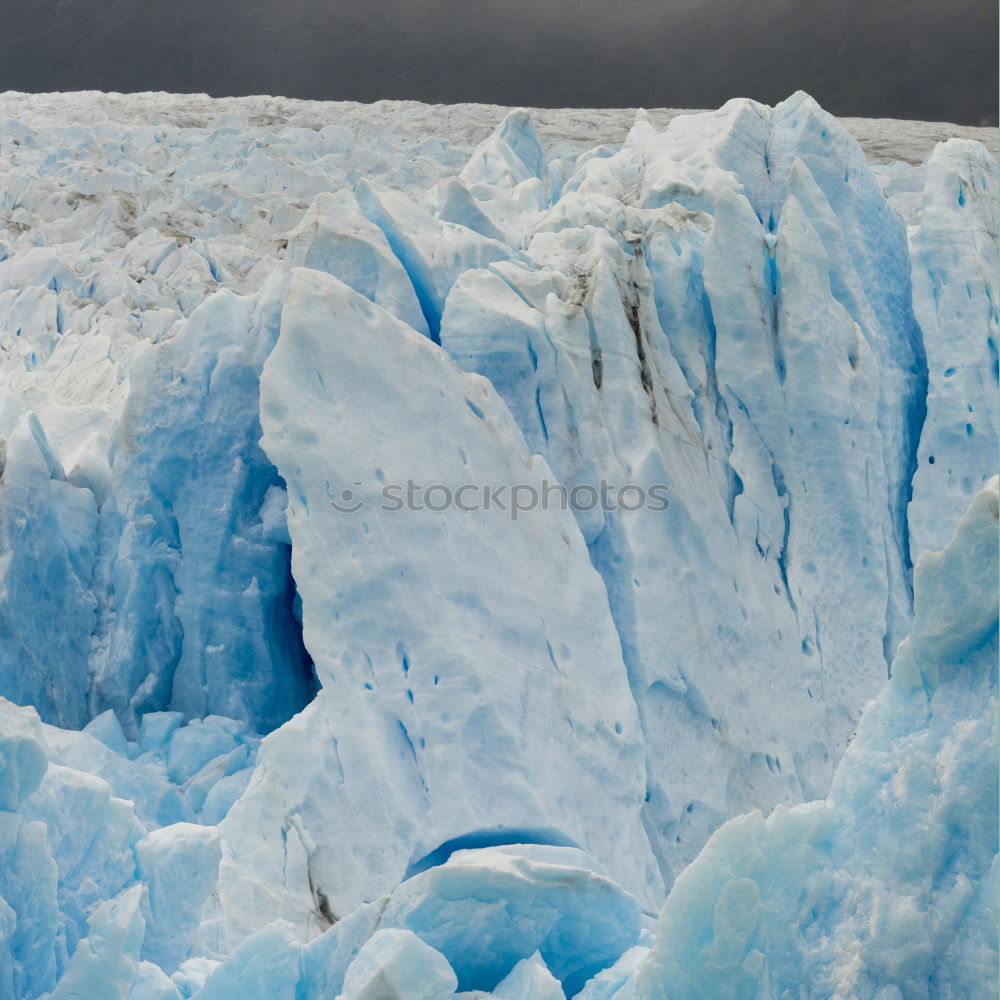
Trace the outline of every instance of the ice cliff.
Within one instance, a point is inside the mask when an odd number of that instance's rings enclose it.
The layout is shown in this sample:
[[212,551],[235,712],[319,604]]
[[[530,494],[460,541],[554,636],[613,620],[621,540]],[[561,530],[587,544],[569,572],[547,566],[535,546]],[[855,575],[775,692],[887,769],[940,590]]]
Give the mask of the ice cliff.
[[658,127],[640,112],[623,142],[543,141],[529,114],[514,111],[478,145],[408,130],[371,112],[310,121],[223,101],[207,119],[171,99],[79,97],[75,121],[47,103],[0,125],[0,860],[0,1000],[334,1000],[439,1000],[484,993],[506,1000],[982,999],[996,994],[997,388],[996,161],[980,142],[957,138],[935,145],[921,162],[872,162],[844,126],[800,93],[773,109],[744,99]]

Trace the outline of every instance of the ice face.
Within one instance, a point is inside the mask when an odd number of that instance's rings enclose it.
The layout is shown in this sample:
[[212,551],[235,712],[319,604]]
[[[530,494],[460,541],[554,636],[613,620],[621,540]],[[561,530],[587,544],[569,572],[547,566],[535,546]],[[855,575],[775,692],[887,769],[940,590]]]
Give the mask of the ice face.
[[[0,696],[0,716],[0,998],[116,996],[132,1000],[504,997],[508,1000],[765,997],[785,991],[884,1000],[995,993],[995,487],[997,367],[995,165],[982,145],[958,138],[914,156],[927,127],[895,124],[900,162],[871,164],[847,128],[800,93],[774,109],[738,100],[713,113],[663,117],[511,112],[485,136],[486,109],[442,110],[436,136],[422,107],[319,110],[281,102],[82,96],[74,125],[57,97],[25,99],[35,118],[3,123],[0,267]],[[847,123],[883,156],[887,135]],[[582,141],[580,121],[612,124]]]
[[[303,628],[324,690],[305,712],[264,744],[259,775],[222,827],[231,887],[221,897],[226,921],[261,921],[265,903],[248,907],[238,884],[288,900],[281,915],[304,925],[321,891],[337,916],[392,888],[413,864],[447,841],[482,830],[504,833],[509,840],[557,838],[585,846],[637,892],[655,880],[655,868],[638,815],[645,787],[639,724],[621,663],[620,645],[600,584],[570,513],[527,512],[516,522],[507,511],[397,510],[391,487],[408,481],[456,490],[467,484],[540,483],[552,474],[522,443],[509,412],[487,381],[461,372],[431,342],[335,279],[312,271],[294,271],[283,309],[279,342],[266,365],[262,391],[263,444],[287,483],[295,575],[303,598]],[[295,810],[296,885],[287,859],[272,852],[289,824],[288,810]],[[321,750],[303,762],[299,742],[310,731],[322,732]],[[591,821],[595,812],[633,817],[628,824],[599,829]],[[332,441],[315,435],[316,425],[351,427]],[[347,856],[335,845],[356,844]]]
[[[923,169],[925,177],[919,221],[911,235],[915,309],[925,336],[929,379],[927,417],[921,438],[909,517],[912,550],[915,557],[922,549],[939,549],[947,543],[957,523],[958,512],[988,478],[997,425],[996,395],[988,390],[996,376],[998,355],[996,326],[997,276],[992,246],[996,239],[996,163],[975,144],[954,140],[940,145],[929,157]],[[984,325],[983,314],[992,319]]]
[[194,718],[214,713],[242,719],[267,732],[302,707],[313,693],[311,670],[292,611],[293,593],[287,544],[265,534],[260,514],[269,493],[280,481],[260,447],[257,387],[260,366],[270,347],[268,290],[255,300],[223,291],[200,306],[176,336],[158,344],[142,343],[136,350],[130,372],[132,390],[112,445],[112,494],[101,510],[102,559],[95,588],[106,608],[95,630],[103,649],[94,684],[97,701],[115,708],[133,731],[142,713],[172,708]]
[[87,690],[86,665],[96,617],[96,603],[91,589],[97,548],[97,507],[91,491],[68,483],[37,414],[22,413],[7,438],[3,475],[4,490],[0,505],[0,544],[5,554],[2,638],[0,674],[4,679],[4,694],[18,703],[35,705],[46,720],[73,728],[87,722]]
[[0,703],[0,711],[3,715],[0,748],[3,763],[0,767],[0,808],[7,812],[13,812],[36,790],[43,780],[48,764],[42,729],[36,712],[21,709],[4,698]]
[[[563,482],[669,485],[670,510],[580,511],[577,520],[608,593],[648,748],[646,827],[666,882],[690,860],[723,815],[823,795],[862,704],[879,689],[910,615],[907,502],[925,403],[926,367],[912,304],[905,232],[849,135],[802,94],[774,110],[734,101],[716,114],[679,119],[663,134],[640,119],[617,154],[585,159],[564,183],[559,201],[535,220],[529,248],[534,270],[505,265],[466,273],[451,290],[440,340],[463,368],[485,374],[504,397],[525,437]],[[775,697],[789,708],[776,728]]]
[[990,896],[996,864],[997,481],[995,477],[975,498],[944,551],[923,554],[917,562],[915,615],[910,637],[900,646],[889,685],[865,711],[856,736],[838,768],[828,800],[734,819],[716,833],[697,860],[679,877],[661,913],[654,947],[637,976],[638,995],[654,997],[763,997],[795,989],[804,982],[823,995],[868,997],[965,995],[986,998],[996,991],[996,967],[982,936],[984,927],[995,923],[995,898]]

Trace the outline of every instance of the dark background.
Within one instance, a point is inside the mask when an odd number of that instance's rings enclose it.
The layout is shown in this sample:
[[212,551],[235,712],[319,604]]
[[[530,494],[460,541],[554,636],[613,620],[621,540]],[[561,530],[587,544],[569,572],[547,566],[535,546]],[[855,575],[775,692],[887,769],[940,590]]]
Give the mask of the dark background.
[[80,90],[205,92],[214,96],[266,94],[315,99],[371,101],[386,98],[533,106],[714,108],[735,95],[773,103],[804,88],[837,115],[925,119],[977,125],[997,123],[998,14],[995,0],[589,0],[131,0],[1,0],[0,5],[0,88],[31,91]]

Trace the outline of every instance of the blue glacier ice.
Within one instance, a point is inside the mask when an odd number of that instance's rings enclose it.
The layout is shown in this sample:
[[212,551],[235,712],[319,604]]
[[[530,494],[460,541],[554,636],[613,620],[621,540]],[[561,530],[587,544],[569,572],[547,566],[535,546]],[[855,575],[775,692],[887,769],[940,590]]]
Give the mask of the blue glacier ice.
[[88,94],[0,99],[0,1000],[568,1000],[981,999],[997,993],[997,168],[989,134],[913,123],[840,122],[800,93],[774,108],[739,99],[709,113],[560,112]]
[[950,543],[941,552],[925,552],[917,562],[914,622],[909,637],[899,648],[889,686],[867,708],[824,801],[734,819],[717,831],[696,861],[678,879],[660,915],[655,944],[638,975],[638,995],[676,999],[705,996],[750,998],[792,994],[805,982],[814,995],[873,997],[988,996],[997,989],[995,952],[997,824],[996,744],[997,734],[997,478],[975,497]]

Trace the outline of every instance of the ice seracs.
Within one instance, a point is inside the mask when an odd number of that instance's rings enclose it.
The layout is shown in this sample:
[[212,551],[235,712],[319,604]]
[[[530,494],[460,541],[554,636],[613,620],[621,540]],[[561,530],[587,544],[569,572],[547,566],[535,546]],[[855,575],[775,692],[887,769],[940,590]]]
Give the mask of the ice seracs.
[[[486,375],[504,396],[524,436],[564,483],[611,482],[670,487],[669,511],[579,510],[576,518],[606,587],[648,747],[646,829],[667,883],[689,861],[721,818],[751,807],[823,795],[861,705],[882,685],[895,645],[906,631],[910,605],[906,503],[925,398],[925,363],[910,298],[906,235],[849,135],[802,94],[773,110],[737,100],[716,113],[679,119],[662,135],[640,118],[620,152],[581,160],[526,245],[533,267],[497,265],[462,275],[448,299],[439,339],[464,368]],[[772,708],[776,697],[789,708],[778,728]]]
[[87,120],[68,124],[56,98],[29,100],[38,117],[0,127],[0,438],[0,696],[0,759],[0,998],[445,1000],[489,993],[506,1000],[597,1000],[798,994],[878,1000],[990,996],[995,992],[996,392],[995,162],[977,142],[954,138],[917,163],[905,132],[905,162],[872,164],[844,126],[801,93],[773,109],[745,100],[658,126],[656,113],[583,145],[569,128],[553,146],[551,113],[511,112],[476,146],[467,108],[438,113],[449,139],[416,135],[426,111],[340,108],[336,122],[281,102],[79,97]]

